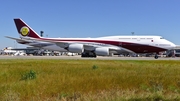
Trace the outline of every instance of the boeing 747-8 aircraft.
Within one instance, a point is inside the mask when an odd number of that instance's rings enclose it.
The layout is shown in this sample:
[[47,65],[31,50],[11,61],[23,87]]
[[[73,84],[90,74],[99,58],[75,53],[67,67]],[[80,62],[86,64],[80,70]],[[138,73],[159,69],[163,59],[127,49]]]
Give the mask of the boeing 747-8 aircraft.
[[[82,57],[96,57],[96,55],[107,56],[111,54],[112,53],[120,53],[123,51],[129,52],[132,53],[159,53],[159,52],[168,50],[173,49],[176,45],[160,36],[112,36],[93,38],[49,38],[41,37],[30,27],[22,20],[20,19],[14,19],[15,24],[17,28],[18,33],[20,34],[22,39],[29,40],[33,40],[45,42],[53,43],[59,47],[64,49],[70,52],[77,53],[82,53]],[[156,60],[158,57],[156,54],[155,56]]]

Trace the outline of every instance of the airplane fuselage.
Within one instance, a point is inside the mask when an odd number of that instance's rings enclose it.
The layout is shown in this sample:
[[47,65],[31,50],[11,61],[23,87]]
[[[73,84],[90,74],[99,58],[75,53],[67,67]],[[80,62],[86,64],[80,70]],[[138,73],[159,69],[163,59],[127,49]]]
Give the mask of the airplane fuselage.
[[132,51],[136,53],[146,53],[159,52],[174,48],[175,46],[173,43],[165,39],[160,36],[112,36],[108,37],[92,38],[40,38],[35,40],[50,42],[57,43],[57,45],[61,47],[62,48],[66,48],[70,44],[76,43],[77,44],[83,44],[85,47],[88,46],[87,48],[89,48],[86,50],[93,50],[94,48],[101,47],[115,47],[120,50],[124,48],[125,49],[129,49],[127,50]]

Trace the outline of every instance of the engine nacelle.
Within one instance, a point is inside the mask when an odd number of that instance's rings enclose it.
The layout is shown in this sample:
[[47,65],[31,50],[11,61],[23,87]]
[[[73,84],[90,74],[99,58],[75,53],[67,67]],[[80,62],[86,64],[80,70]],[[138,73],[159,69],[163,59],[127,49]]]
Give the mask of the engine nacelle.
[[99,48],[96,48],[95,51],[96,55],[107,56],[109,55],[109,48],[103,47]]
[[67,49],[68,49],[68,51],[75,53],[83,53],[84,51],[84,49],[83,44],[70,44]]

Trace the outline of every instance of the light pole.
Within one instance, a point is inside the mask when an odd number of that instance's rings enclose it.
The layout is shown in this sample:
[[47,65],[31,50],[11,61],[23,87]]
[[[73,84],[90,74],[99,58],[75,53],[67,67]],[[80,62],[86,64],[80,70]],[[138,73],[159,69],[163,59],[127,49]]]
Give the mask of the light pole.
[[40,36],[43,37],[43,33],[45,32],[41,31],[40,32]]
[[134,35],[134,32],[131,32],[132,35]]

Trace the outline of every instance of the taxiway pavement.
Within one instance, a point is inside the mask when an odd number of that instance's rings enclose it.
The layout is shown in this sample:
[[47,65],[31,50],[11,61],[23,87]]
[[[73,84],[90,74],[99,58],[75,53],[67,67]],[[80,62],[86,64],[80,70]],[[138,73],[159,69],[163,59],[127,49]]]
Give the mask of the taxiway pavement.
[[79,60],[86,59],[97,60],[95,59],[100,60],[180,60],[180,57],[173,57],[175,58],[171,57],[159,57],[158,59],[154,59],[154,57],[116,57],[118,56],[108,57],[99,56],[96,58],[81,58],[81,56],[0,56],[0,59],[74,59]]

